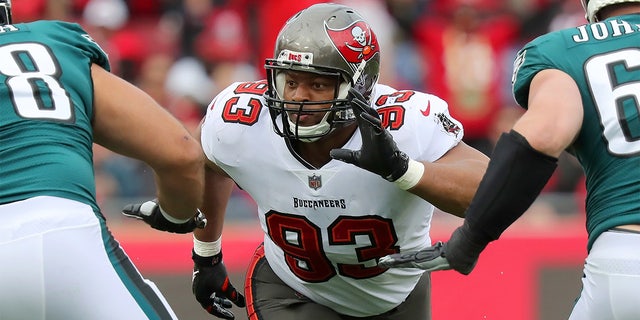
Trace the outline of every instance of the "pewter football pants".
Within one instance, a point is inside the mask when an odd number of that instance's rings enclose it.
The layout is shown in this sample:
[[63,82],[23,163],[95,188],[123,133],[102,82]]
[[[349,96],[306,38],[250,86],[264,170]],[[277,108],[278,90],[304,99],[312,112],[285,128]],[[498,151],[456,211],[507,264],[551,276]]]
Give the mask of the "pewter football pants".
[[411,294],[396,308],[384,314],[359,318],[342,315],[327,307],[314,302],[287,286],[273,271],[264,256],[264,250],[260,244],[253,257],[245,281],[245,295],[247,299],[247,312],[250,320],[313,320],[317,319],[328,320],[405,320],[410,319],[431,320],[430,292],[430,274],[426,271]]

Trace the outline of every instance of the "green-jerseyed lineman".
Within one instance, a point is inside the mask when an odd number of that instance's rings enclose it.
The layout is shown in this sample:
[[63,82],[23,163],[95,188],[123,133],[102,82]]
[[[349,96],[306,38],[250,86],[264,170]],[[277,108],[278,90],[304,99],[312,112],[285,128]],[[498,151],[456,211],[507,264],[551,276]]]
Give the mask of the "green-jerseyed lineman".
[[596,23],[548,34],[533,41],[522,49],[515,63],[514,82],[514,94],[517,102],[527,108],[529,101],[530,87],[535,76],[544,69],[558,69],[569,75],[576,84],[580,94],[583,113],[581,126],[567,151],[576,156],[585,171],[588,198],[586,202],[588,241],[589,250],[602,232],[621,225],[640,223],[640,120],[639,116],[640,96],[640,15],[630,15],[622,18],[609,19]]
[[10,0],[0,0],[0,262],[0,319],[176,319],[175,314],[155,285],[143,278],[109,231],[96,202],[92,147],[94,142],[114,151],[147,162],[155,173],[159,198],[140,207],[127,207],[122,212],[142,219],[154,228],[171,232],[186,233],[203,224],[197,214],[204,182],[203,161],[199,144],[179,122],[141,90],[110,73],[107,55],[78,24],[58,21],[40,21],[12,24]]
[[488,169],[466,214],[464,224],[455,231],[448,242],[412,255],[386,257],[381,259],[381,265],[398,267],[411,266],[429,270],[454,269],[464,274],[471,273],[480,254],[489,242],[497,239],[504,230],[523,214],[537,196],[555,169],[557,157],[566,150],[578,159],[585,172],[587,189],[586,210],[587,246],[588,256],[585,262],[582,291],[573,308],[569,320],[597,319],[624,320],[640,319],[640,222],[640,0],[591,0],[582,2],[589,24],[554,32],[538,37],[520,50],[514,64],[513,89],[515,100],[527,111],[509,133],[503,134],[494,151]]
[[75,200],[91,205],[97,212],[92,162],[92,151],[93,136],[91,123],[94,113],[92,102],[93,98],[90,67],[93,62],[109,70],[107,57],[100,47],[87,36],[77,24],[37,21],[32,23],[0,26],[0,66],[1,100],[0,136],[2,155],[0,159],[2,178],[0,182],[0,203],[8,203],[38,196],[56,196]]

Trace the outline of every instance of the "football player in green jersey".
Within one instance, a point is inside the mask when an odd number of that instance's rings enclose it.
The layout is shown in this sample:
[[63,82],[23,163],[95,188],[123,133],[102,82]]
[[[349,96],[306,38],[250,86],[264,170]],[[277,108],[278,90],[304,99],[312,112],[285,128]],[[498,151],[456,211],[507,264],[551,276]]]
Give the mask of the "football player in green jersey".
[[96,201],[92,154],[93,142],[116,152],[144,161],[154,170],[158,189],[157,200],[126,208],[125,213],[142,219],[156,229],[180,233],[190,232],[205,221],[198,219],[197,208],[201,201],[204,181],[203,158],[199,144],[177,120],[140,89],[110,73],[107,55],[78,24],[58,21],[39,21],[12,24],[10,0],[0,1],[0,319],[176,319],[175,314],[154,284],[143,278],[108,229]]
[[585,171],[587,188],[586,211],[587,245],[588,255],[584,266],[583,289],[568,319],[640,319],[640,198],[640,0],[582,0],[588,24],[543,35],[524,46],[519,52],[514,64],[513,91],[517,102],[527,111],[508,133],[502,135],[494,150],[488,169],[468,210],[463,225],[455,230],[448,242],[419,252],[392,255],[380,259],[380,265],[395,267],[411,266],[429,270],[453,269],[466,275],[471,272],[484,248],[525,212],[538,195],[555,169],[558,156],[566,150],[578,159]]

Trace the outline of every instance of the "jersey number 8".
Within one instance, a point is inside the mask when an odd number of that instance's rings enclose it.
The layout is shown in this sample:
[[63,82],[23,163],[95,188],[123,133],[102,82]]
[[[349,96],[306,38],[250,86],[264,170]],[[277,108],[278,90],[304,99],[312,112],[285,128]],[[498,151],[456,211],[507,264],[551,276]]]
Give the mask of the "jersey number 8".
[[44,45],[37,43],[19,43],[0,46],[0,73],[7,77],[6,84],[9,90],[17,114],[23,118],[36,119],[51,119],[61,121],[68,121],[73,119],[73,110],[70,98],[58,80],[61,74],[57,60]]

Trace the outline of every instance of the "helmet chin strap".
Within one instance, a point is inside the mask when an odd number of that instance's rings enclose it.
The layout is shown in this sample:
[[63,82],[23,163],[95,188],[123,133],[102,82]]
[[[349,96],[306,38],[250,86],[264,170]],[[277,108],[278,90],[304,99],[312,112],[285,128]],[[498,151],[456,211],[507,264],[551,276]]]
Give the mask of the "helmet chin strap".
[[[300,126],[292,122],[287,115],[287,120],[290,129],[295,135],[299,141],[307,143],[316,141],[320,139],[324,134],[327,134],[334,130],[328,122],[327,120],[330,112],[326,112],[324,116],[321,121],[317,124],[309,126]],[[315,137],[308,137],[313,136]]]
[[362,73],[363,72],[366,65],[366,60],[363,59],[358,66],[354,74],[353,78],[352,82],[353,80],[354,87]]

